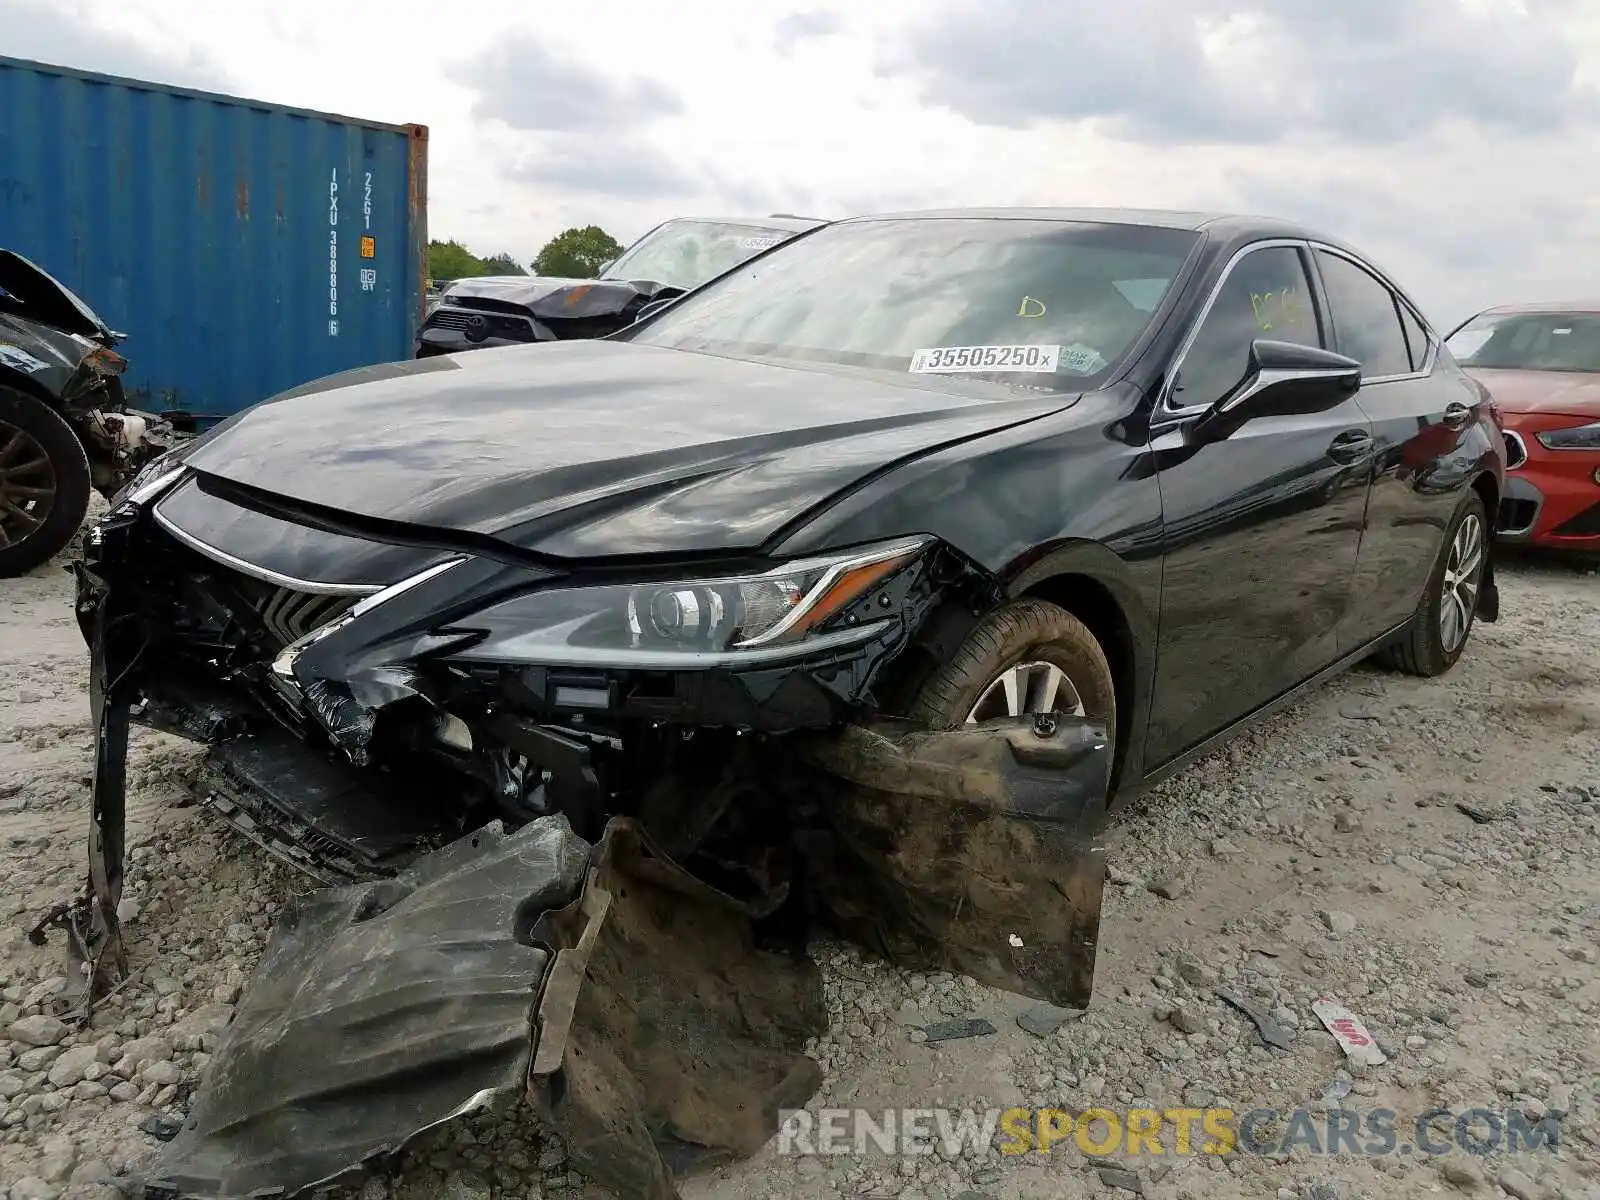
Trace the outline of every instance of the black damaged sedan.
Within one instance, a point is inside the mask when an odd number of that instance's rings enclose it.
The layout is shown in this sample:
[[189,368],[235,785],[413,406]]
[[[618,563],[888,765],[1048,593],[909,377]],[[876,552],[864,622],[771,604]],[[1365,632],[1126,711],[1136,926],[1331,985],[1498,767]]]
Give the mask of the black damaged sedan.
[[[854,218],[802,235],[604,340],[491,350],[362,369],[299,388],[248,410],[146,471],[90,536],[77,604],[93,652],[99,742],[92,889],[77,919],[80,944],[102,969],[117,950],[123,746],[130,717],[210,743],[206,798],[247,835],[326,883],[439,875],[438,855],[469,876],[481,829],[540,830],[559,813],[563,839],[601,848],[627,828],[638,878],[732,906],[767,934],[819,914],[873,947],[1067,1005],[1088,1002],[1103,866],[1093,833],[1107,808],[1333,672],[1373,655],[1401,671],[1434,676],[1458,661],[1476,618],[1496,618],[1489,520],[1501,495],[1505,447],[1489,403],[1397,284],[1352,248],[1300,228],[1252,218],[1155,212],[1003,210]],[[781,1055],[745,1094],[726,1072],[721,1087],[763,1113],[792,1062]],[[283,1181],[221,1142],[209,1150],[236,1184]],[[562,1033],[537,1024],[533,1075],[560,1070]],[[582,946],[587,920],[521,942],[552,951]],[[696,977],[681,942],[659,966]],[[530,966],[540,996],[562,990]]]

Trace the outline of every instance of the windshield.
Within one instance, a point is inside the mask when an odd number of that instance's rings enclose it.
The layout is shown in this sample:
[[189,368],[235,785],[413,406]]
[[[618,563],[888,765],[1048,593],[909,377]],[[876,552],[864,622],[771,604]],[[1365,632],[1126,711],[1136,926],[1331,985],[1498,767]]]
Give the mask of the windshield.
[[668,221],[634,243],[604,272],[604,278],[653,282],[689,291],[756,254],[796,235],[793,230],[755,225],[686,220]]
[[1460,365],[1471,368],[1590,372],[1600,372],[1600,313],[1520,313],[1503,315],[1487,315],[1474,318],[1448,339],[1447,346]]
[[827,363],[886,372],[957,376],[1044,391],[1080,391],[1106,375],[1144,329],[1198,238],[1193,232],[1146,226],[980,218],[875,219],[829,226],[775,252],[668,308],[627,335],[639,343],[739,357]]

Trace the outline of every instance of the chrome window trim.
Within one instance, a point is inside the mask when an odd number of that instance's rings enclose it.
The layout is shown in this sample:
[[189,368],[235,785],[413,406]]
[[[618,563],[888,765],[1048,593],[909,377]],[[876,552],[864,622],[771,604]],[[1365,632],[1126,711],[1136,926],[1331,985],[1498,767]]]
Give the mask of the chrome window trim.
[[[1379,268],[1349,251],[1314,238],[1272,237],[1249,243],[1231,255],[1187,332],[1173,360],[1174,366],[1164,382],[1157,417],[1188,417],[1204,411],[1211,406],[1204,404],[1178,406],[1173,402],[1172,385],[1201,328],[1213,309],[1221,290],[1241,261],[1252,252],[1265,249],[1287,247],[1314,252],[1321,251],[1340,258],[1365,271],[1389,291],[1396,301],[1405,307],[1428,336],[1428,352],[1420,369],[1381,376],[1362,377],[1361,386],[1425,378],[1431,375],[1438,362],[1441,341],[1437,332],[1398,286]],[[1325,315],[1336,321],[1330,310]]]
[[[1308,239],[1307,243],[1313,252],[1323,252],[1346,261],[1367,273],[1388,290],[1395,301],[1406,308],[1428,336],[1428,352],[1420,368],[1381,376],[1362,376],[1361,386],[1426,378],[1437,364],[1439,341],[1437,334],[1404,293],[1391,279],[1374,265],[1349,251],[1314,239]],[[1406,341],[1402,325],[1402,341]]]
[[[1240,262],[1250,254],[1260,250],[1285,247],[1300,250],[1306,249],[1310,243],[1304,238],[1275,237],[1252,242],[1240,248],[1228,259],[1196,317],[1192,322],[1173,360],[1173,366],[1163,383],[1158,415],[1168,417],[1185,417],[1198,414],[1210,408],[1210,403],[1182,406],[1174,404],[1172,392],[1173,384],[1202,327],[1213,309],[1222,289]],[[1312,282],[1307,272],[1307,283],[1310,287]]]
[[157,508],[153,512],[154,520],[172,536],[194,551],[236,571],[289,590],[319,595],[369,596],[383,590],[383,585],[357,584],[342,584],[298,579],[249,563],[208,544],[178,527]]

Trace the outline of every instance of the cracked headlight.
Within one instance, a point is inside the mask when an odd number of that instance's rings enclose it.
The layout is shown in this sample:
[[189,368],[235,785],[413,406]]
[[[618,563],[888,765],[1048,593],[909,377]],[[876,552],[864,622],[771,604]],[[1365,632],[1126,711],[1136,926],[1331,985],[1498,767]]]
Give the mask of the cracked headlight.
[[1600,450],[1600,421],[1580,426],[1540,432],[1535,435],[1548,450]]
[[760,574],[557,588],[527,594],[499,603],[453,625],[452,632],[480,632],[480,641],[451,655],[457,659],[524,664],[695,667],[785,659],[860,643],[884,631],[898,616],[898,607],[883,586],[922,555],[931,539],[910,538],[784,564]]

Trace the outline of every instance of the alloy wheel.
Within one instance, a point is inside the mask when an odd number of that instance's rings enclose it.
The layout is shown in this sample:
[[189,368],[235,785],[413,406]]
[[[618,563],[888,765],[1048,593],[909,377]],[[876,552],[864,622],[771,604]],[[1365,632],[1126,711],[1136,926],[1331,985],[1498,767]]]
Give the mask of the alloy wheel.
[[1450,546],[1443,577],[1439,619],[1441,640],[1446,654],[1453,654],[1465,639],[1476,605],[1484,559],[1484,526],[1475,512],[1469,512],[1458,527]]
[[1032,661],[1017,664],[1006,669],[984,689],[966,718],[967,725],[1008,716],[1051,714],[1084,717],[1086,711],[1078,691],[1062,669],[1048,662]]
[[18,544],[35,532],[48,518],[55,502],[58,487],[54,467],[44,449],[32,435],[15,426],[0,421],[0,548]]

